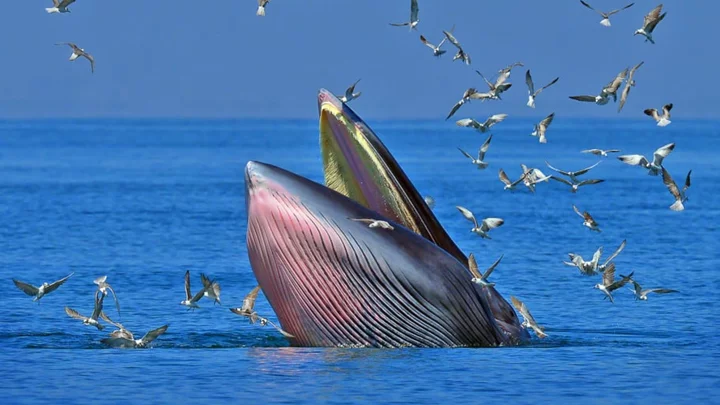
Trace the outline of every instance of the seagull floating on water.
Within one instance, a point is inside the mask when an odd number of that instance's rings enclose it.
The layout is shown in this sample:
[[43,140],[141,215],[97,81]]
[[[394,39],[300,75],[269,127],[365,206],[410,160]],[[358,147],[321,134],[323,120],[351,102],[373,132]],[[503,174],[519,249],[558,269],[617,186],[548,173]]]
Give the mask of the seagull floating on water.
[[386,221],[366,218],[349,218],[353,221],[367,223],[369,228],[379,228],[383,229],[394,230],[394,227]]
[[593,218],[586,210],[582,214],[579,210],[575,205],[572,205],[573,209],[578,215],[584,219],[583,226],[588,227],[591,231],[601,232],[601,231],[598,224]]
[[610,11],[606,13],[595,9],[589,5],[589,4],[582,0],[579,1],[586,7],[600,14],[604,18],[600,22],[600,24],[606,27],[610,27],[611,25],[609,18],[611,16],[634,5],[634,2],[622,8]]
[[537,124],[535,125],[534,130],[531,134],[533,136],[539,137],[539,143],[548,143],[545,135],[548,128],[554,119],[555,113],[553,112]]
[[663,113],[661,116],[656,109],[645,109],[643,114],[653,117],[657,122],[657,126],[664,127],[671,123],[670,119],[671,115],[670,112],[673,107],[672,103],[664,105],[662,109]]
[[456,121],[456,125],[463,127],[470,127],[474,128],[480,132],[483,133],[489,130],[493,126],[498,123],[504,121],[508,114],[495,114],[487,118],[485,122],[481,123],[471,118],[467,118]]
[[90,63],[91,69],[91,73],[94,73],[94,58],[88,53],[83,49],[78,47],[75,43],[64,42],[62,43],[57,43],[54,45],[67,45],[72,48],[73,52],[69,58],[69,61],[75,61],[79,57],[83,57],[87,59]]
[[525,304],[514,296],[511,296],[511,300],[513,305],[516,309],[521,314],[524,319],[522,326],[526,328],[532,328],[538,337],[539,338],[544,338],[548,335],[544,333],[544,329],[542,326],[538,325],[534,318]]
[[635,82],[633,78],[635,73],[644,63],[644,61],[642,61],[636,65],[629,71],[625,85],[622,92],[618,109],[618,112],[620,112],[624,106],[628,96],[631,88],[635,86]]
[[349,87],[346,89],[345,94],[341,96],[337,96],[343,103],[347,103],[359,97],[363,93],[361,92],[354,93],[355,87],[359,82],[362,79],[359,79]]
[[218,282],[209,279],[205,274],[201,273],[200,277],[205,291],[204,296],[208,298],[213,300],[215,304],[221,304],[220,300],[221,288]]
[[674,149],[676,143],[671,143],[658,148],[653,154],[653,161],[649,162],[643,155],[623,155],[618,157],[619,160],[629,165],[639,166],[649,170],[648,174],[656,176],[660,174],[663,161]]
[[634,287],[633,292],[635,296],[636,300],[647,300],[650,293],[662,294],[675,293],[679,292],[678,290],[662,288],[658,288],[642,289],[641,285],[636,282],[635,280],[631,280]]
[[661,167],[663,181],[672,195],[674,196],[676,201],[669,208],[674,211],[684,211],[684,202],[687,201],[686,191],[690,187],[691,183],[690,177],[692,172],[692,170],[689,171],[686,177],[684,186],[681,191],[675,182],[672,178],[667,170],[663,167]]
[[478,169],[484,169],[488,167],[489,163],[485,162],[484,159],[486,153],[489,148],[490,142],[492,138],[492,133],[479,149],[477,159],[460,148],[458,148],[464,155],[470,159],[472,164],[476,165]]
[[529,68],[526,72],[526,82],[528,89],[528,101],[527,106],[532,107],[530,108],[535,108],[535,98],[545,89],[551,86],[556,83],[560,79],[557,77],[548,84],[536,90],[535,89],[531,74]]
[[511,182],[507,175],[501,167],[498,174],[500,181],[505,183],[504,190],[514,190],[519,183],[524,181],[527,176],[528,176],[529,172],[523,173],[519,179],[513,182]]
[[205,294],[207,287],[205,287],[199,291],[193,296],[191,292],[190,277],[190,273],[188,269],[185,274],[184,284],[185,290],[185,294],[186,298],[180,304],[188,307],[188,310],[193,309],[199,308],[197,303]]
[[76,1],[77,0],[52,0],[53,2],[53,7],[45,9],[47,13],[68,13],[72,11],[67,7],[70,5]]
[[419,22],[418,13],[419,13],[419,9],[417,0],[411,0],[411,6],[410,21],[401,23],[390,23],[391,26],[410,26],[410,31],[414,30]]
[[667,13],[659,14],[662,12],[663,4],[660,4],[655,8],[648,13],[644,18],[643,27],[635,31],[634,35],[642,35],[646,38],[645,42],[649,41],[653,44],[655,44],[652,34],[654,30],[658,23],[664,19]]
[[105,327],[98,322],[98,318],[102,312],[104,296],[103,292],[97,291],[95,295],[95,300],[94,309],[90,317],[86,317],[82,315],[75,310],[69,307],[65,306],[65,311],[67,315],[75,319],[81,320],[83,324],[93,326],[102,331]]
[[461,206],[455,206],[461,213],[464,217],[473,223],[473,227],[471,231],[486,239],[492,239],[489,235],[489,231],[498,227],[502,226],[504,224],[504,220],[499,218],[486,218],[482,220],[481,224],[478,224],[477,220],[474,215],[471,211]]
[[284,330],[267,319],[258,315],[253,309],[261,287],[258,285],[245,296],[242,307],[238,308],[231,308],[230,311],[238,315],[247,317],[252,325],[259,321],[262,327],[269,324],[277,330],[284,336],[288,338],[294,338],[294,336],[284,331]]
[[620,288],[621,288],[629,282],[633,281],[632,278],[634,271],[627,276],[620,275],[621,279],[616,282],[614,278],[615,270],[615,264],[611,263],[606,269],[603,273],[603,279],[602,283],[596,284],[594,288],[598,289],[604,293],[610,300],[611,303],[614,303],[612,292]]
[[588,149],[586,150],[581,151],[581,153],[590,153],[598,156],[607,157],[609,153],[617,153],[621,151],[617,149],[609,149],[605,150],[601,149]]
[[473,276],[474,277],[470,280],[474,283],[481,285],[485,287],[490,287],[495,285],[495,283],[491,283],[487,280],[494,270],[498,265],[502,259],[504,255],[501,255],[499,259],[496,261],[482,274],[479,271],[477,263],[473,253],[471,253],[468,258],[469,269]]
[[258,0],[258,8],[256,14],[258,16],[265,16],[265,9],[270,0]]
[[17,288],[24,292],[26,295],[33,296],[33,302],[40,300],[44,296],[56,290],[60,286],[68,280],[74,273],[74,272],[63,278],[52,283],[45,282],[38,287],[15,279],[13,281]]

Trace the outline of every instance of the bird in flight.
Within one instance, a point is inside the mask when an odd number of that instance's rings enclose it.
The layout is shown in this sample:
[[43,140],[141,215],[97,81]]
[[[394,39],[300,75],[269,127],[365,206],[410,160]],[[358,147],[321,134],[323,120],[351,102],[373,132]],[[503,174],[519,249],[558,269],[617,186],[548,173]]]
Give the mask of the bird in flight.
[[95,62],[93,56],[88,53],[83,49],[78,47],[75,43],[64,42],[62,43],[57,43],[54,45],[67,45],[72,48],[73,52],[69,58],[69,61],[75,61],[79,57],[83,57],[87,59],[90,63],[91,68],[91,72],[94,73],[94,64]]
[[419,22],[418,15],[419,9],[417,0],[411,0],[411,4],[410,21],[401,23],[390,23],[391,26],[409,26],[411,31],[414,30]]
[[606,27],[610,27],[611,25],[609,18],[611,16],[634,5],[634,2],[622,8],[610,11],[606,13],[595,9],[583,0],[579,1],[586,7],[600,14],[604,18],[600,22],[600,24]]

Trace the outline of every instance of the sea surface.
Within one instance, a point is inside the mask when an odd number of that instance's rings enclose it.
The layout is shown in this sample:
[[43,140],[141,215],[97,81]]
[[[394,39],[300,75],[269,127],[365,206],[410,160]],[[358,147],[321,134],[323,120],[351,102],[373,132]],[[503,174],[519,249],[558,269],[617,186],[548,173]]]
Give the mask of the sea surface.
[[[675,119],[667,128],[656,127],[653,121],[556,119],[548,131],[546,146],[529,135],[535,120],[510,118],[494,127],[486,171],[476,170],[456,147],[475,153],[486,135],[439,121],[369,121],[422,194],[434,196],[436,216],[465,253],[474,252],[482,269],[505,254],[491,278],[506,298],[513,294],[524,301],[550,337],[523,346],[485,349],[336,349],[292,348],[273,328],[254,325],[230,312],[256,284],[247,256],[243,166],[250,160],[272,163],[322,183],[317,120],[80,120],[0,121],[0,294],[3,298],[0,332],[0,396],[3,404],[32,403],[378,403],[636,403],[719,403],[720,391],[720,253],[720,163],[720,122]],[[545,161],[564,170],[579,170],[602,159],[578,151],[588,148],[614,148],[651,157],[654,150],[672,141],[678,145],[664,163],[679,185],[692,168],[692,183],[685,212],[669,211],[673,199],[660,179],[609,156],[585,177],[606,180],[572,195],[562,183],[540,184],[534,196],[521,186],[517,192],[504,191],[496,173],[502,167],[512,179],[521,176],[521,162],[550,174]],[[94,278],[105,274],[119,297],[121,318],[108,297],[104,309],[137,335],[169,323],[169,330],[147,350],[109,349],[99,342],[112,328],[101,332],[65,315],[65,305],[87,315],[93,310]],[[617,274],[633,272],[642,286],[679,289],[678,294],[652,295],[647,302],[635,301],[628,287],[616,292],[614,305],[592,286],[599,281],[562,264],[570,251],[589,259],[600,245],[610,254],[626,238],[628,247],[616,258]],[[184,298],[183,275],[191,271],[193,291],[199,289],[201,271],[220,281],[222,306],[201,299],[199,310],[189,311],[178,303]],[[482,217],[504,217],[505,223],[486,241],[471,233],[469,224],[454,206],[463,205]],[[13,277],[36,285],[56,280],[74,271],[67,284],[35,303],[12,284]],[[593,214],[603,233],[590,232],[571,208],[573,204]],[[261,294],[255,309],[275,320],[271,307]]]

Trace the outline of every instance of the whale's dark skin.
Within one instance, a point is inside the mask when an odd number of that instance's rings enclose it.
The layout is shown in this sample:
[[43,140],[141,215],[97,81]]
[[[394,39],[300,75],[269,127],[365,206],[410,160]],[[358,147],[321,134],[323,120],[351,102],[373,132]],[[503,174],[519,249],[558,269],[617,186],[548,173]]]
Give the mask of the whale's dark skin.
[[[248,254],[253,271],[284,330],[295,337],[288,339],[293,346],[349,347],[430,347],[495,346],[515,343],[528,337],[524,330],[512,336],[499,327],[491,311],[482,287],[471,282],[465,264],[432,242],[392,220],[322,185],[271,165],[251,161],[246,165],[247,242]],[[395,229],[371,228],[350,218],[369,218],[389,221]]]

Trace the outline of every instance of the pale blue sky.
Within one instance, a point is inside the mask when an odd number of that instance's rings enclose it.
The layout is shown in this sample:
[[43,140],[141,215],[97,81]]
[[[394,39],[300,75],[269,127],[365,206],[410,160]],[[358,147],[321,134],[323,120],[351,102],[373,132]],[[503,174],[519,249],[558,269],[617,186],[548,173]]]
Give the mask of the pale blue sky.
[[[717,43],[710,39],[720,3],[712,1],[664,0],[667,17],[655,29],[656,46],[631,33],[642,25],[643,16],[660,2],[640,0],[631,8],[613,16],[611,29],[599,25],[600,17],[574,0],[452,0],[421,0],[418,32],[387,25],[409,18],[409,0],[271,0],[265,18],[255,17],[256,0],[215,0],[204,2],[184,0],[137,0],[113,1],[77,0],[70,15],[47,15],[44,10],[52,0],[5,0],[2,13],[3,63],[0,67],[0,118],[60,117],[275,117],[314,118],[317,113],[315,94],[321,86],[340,93],[356,79],[363,78],[358,87],[364,94],[351,105],[364,117],[377,119],[400,118],[442,119],[468,86],[483,87],[475,68],[489,74],[516,60],[531,68],[537,87],[560,75],[560,81],[539,97],[536,111],[526,108],[525,68],[514,70],[510,80],[514,84],[501,101],[473,107],[472,115],[482,116],[502,112],[518,116],[543,116],[553,111],[569,116],[618,117],[615,105],[602,107],[568,100],[568,95],[595,93],[624,67],[646,61],[636,75],[637,85],[620,117],[642,117],[642,109],[674,102],[674,117],[717,117],[720,106],[715,70]],[[454,23],[456,36],[473,58],[472,67],[451,61],[454,48],[437,60],[419,40],[420,32],[435,44]],[[67,62],[71,49],[52,45],[62,41],[74,42],[96,56],[96,74],[91,75],[86,61]],[[624,6],[628,0],[592,0],[591,5],[607,10]],[[685,86],[679,79],[692,80],[692,86]]]

